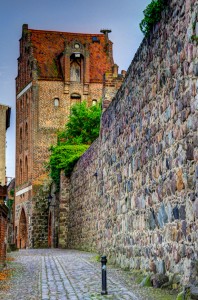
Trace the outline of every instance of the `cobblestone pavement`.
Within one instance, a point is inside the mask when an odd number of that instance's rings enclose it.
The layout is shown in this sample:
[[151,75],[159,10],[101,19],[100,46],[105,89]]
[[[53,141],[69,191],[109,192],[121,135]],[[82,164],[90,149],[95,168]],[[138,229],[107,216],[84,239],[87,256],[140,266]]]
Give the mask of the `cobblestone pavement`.
[[[108,287],[108,296],[101,296],[101,274],[100,263],[94,262],[94,254],[72,250],[44,249],[40,250],[21,250],[12,254],[16,260],[12,264],[12,268],[14,268],[14,274],[9,284],[9,289],[5,290],[0,290],[0,299],[5,300],[68,300],[109,299],[120,299],[125,300],[129,299],[133,300],[142,299],[146,300],[159,299],[141,295],[140,291],[137,287],[135,292],[131,291],[135,288],[128,284],[125,279],[124,272],[118,269],[108,267],[108,279],[107,283]],[[162,298],[166,299],[170,298]]]

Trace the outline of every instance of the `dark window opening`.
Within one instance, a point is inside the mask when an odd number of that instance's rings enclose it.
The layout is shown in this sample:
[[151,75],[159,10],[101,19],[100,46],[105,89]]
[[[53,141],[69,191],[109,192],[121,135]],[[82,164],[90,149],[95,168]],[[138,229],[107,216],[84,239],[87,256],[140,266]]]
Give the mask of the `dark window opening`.
[[81,95],[76,93],[74,93],[71,95],[72,105],[77,103],[81,103]]
[[100,41],[97,36],[93,36],[92,38],[92,42],[95,42],[100,43]]

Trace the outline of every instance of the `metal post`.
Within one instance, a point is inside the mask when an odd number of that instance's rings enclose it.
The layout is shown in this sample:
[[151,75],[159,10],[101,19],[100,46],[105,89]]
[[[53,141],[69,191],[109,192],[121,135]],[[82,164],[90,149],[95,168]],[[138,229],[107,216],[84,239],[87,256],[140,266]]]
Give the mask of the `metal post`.
[[101,295],[106,295],[108,294],[107,289],[107,278],[106,265],[107,261],[106,256],[102,256],[101,259],[102,275],[102,290]]

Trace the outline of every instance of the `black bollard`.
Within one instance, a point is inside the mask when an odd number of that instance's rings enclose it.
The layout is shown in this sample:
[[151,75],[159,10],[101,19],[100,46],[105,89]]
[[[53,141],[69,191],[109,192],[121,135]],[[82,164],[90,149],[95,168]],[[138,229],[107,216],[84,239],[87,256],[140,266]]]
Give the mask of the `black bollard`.
[[107,289],[107,278],[106,265],[107,261],[106,256],[102,256],[101,259],[102,275],[102,290],[101,295],[106,295],[108,294]]

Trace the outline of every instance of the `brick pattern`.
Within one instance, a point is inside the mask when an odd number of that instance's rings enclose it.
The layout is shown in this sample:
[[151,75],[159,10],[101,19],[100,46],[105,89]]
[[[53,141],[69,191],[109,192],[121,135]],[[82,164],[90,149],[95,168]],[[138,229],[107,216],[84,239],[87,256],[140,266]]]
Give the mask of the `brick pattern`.
[[0,271],[5,265],[6,258],[7,240],[7,221],[8,209],[5,205],[0,203]]
[[[31,199],[30,194],[31,193],[25,193],[21,195],[16,197],[15,198],[15,218],[14,222],[15,226],[15,230],[14,237],[17,248],[26,248],[30,247],[31,244],[32,228],[31,224],[30,219],[32,215],[32,204],[30,200],[28,199]],[[25,215],[25,226],[21,226],[21,222],[20,222],[23,215],[24,213]]]
[[126,73],[125,71],[122,71],[122,74],[118,74],[118,66],[115,64],[110,71],[105,72],[103,80],[103,98],[102,96],[103,101],[102,102],[103,112],[107,109],[109,105],[114,98],[117,92],[121,86],[124,80]]
[[[198,122],[197,99],[198,95],[197,84],[198,68],[197,55],[198,51],[197,42],[192,40],[191,36],[195,34],[196,14],[198,7],[197,1],[172,0],[160,23],[156,25],[148,39],[144,39],[129,68],[124,82],[114,99],[102,116],[100,138],[98,142],[86,152],[78,162],[71,177],[70,190],[70,200],[69,247],[98,251],[102,254],[107,254],[112,261],[122,266],[154,272],[167,274],[180,273],[183,283],[196,281],[198,203],[198,151],[197,134]],[[97,177],[92,175],[97,171]]]
[[16,79],[16,90],[17,94],[30,82],[37,77],[37,64],[36,60],[33,56],[33,48],[31,45],[30,34],[28,31],[28,27],[25,25],[23,25],[22,34],[22,36],[20,40],[19,39],[20,45],[20,55],[18,59],[18,73]]
[[17,139],[16,148],[16,185],[17,187],[21,185],[25,186],[29,185],[29,182],[32,176],[31,169],[32,171],[32,158],[30,154],[31,152],[32,135],[31,134],[32,128],[32,124],[31,120],[33,119],[32,112],[32,88],[29,88],[16,102],[16,124],[17,122],[16,131],[16,141]]
[[7,188],[7,194],[10,204],[11,210],[10,208],[9,214],[8,231],[8,235],[7,237],[9,246],[10,244],[15,244],[14,235],[14,195],[12,193],[15,189],[15,179],[12,179]]

